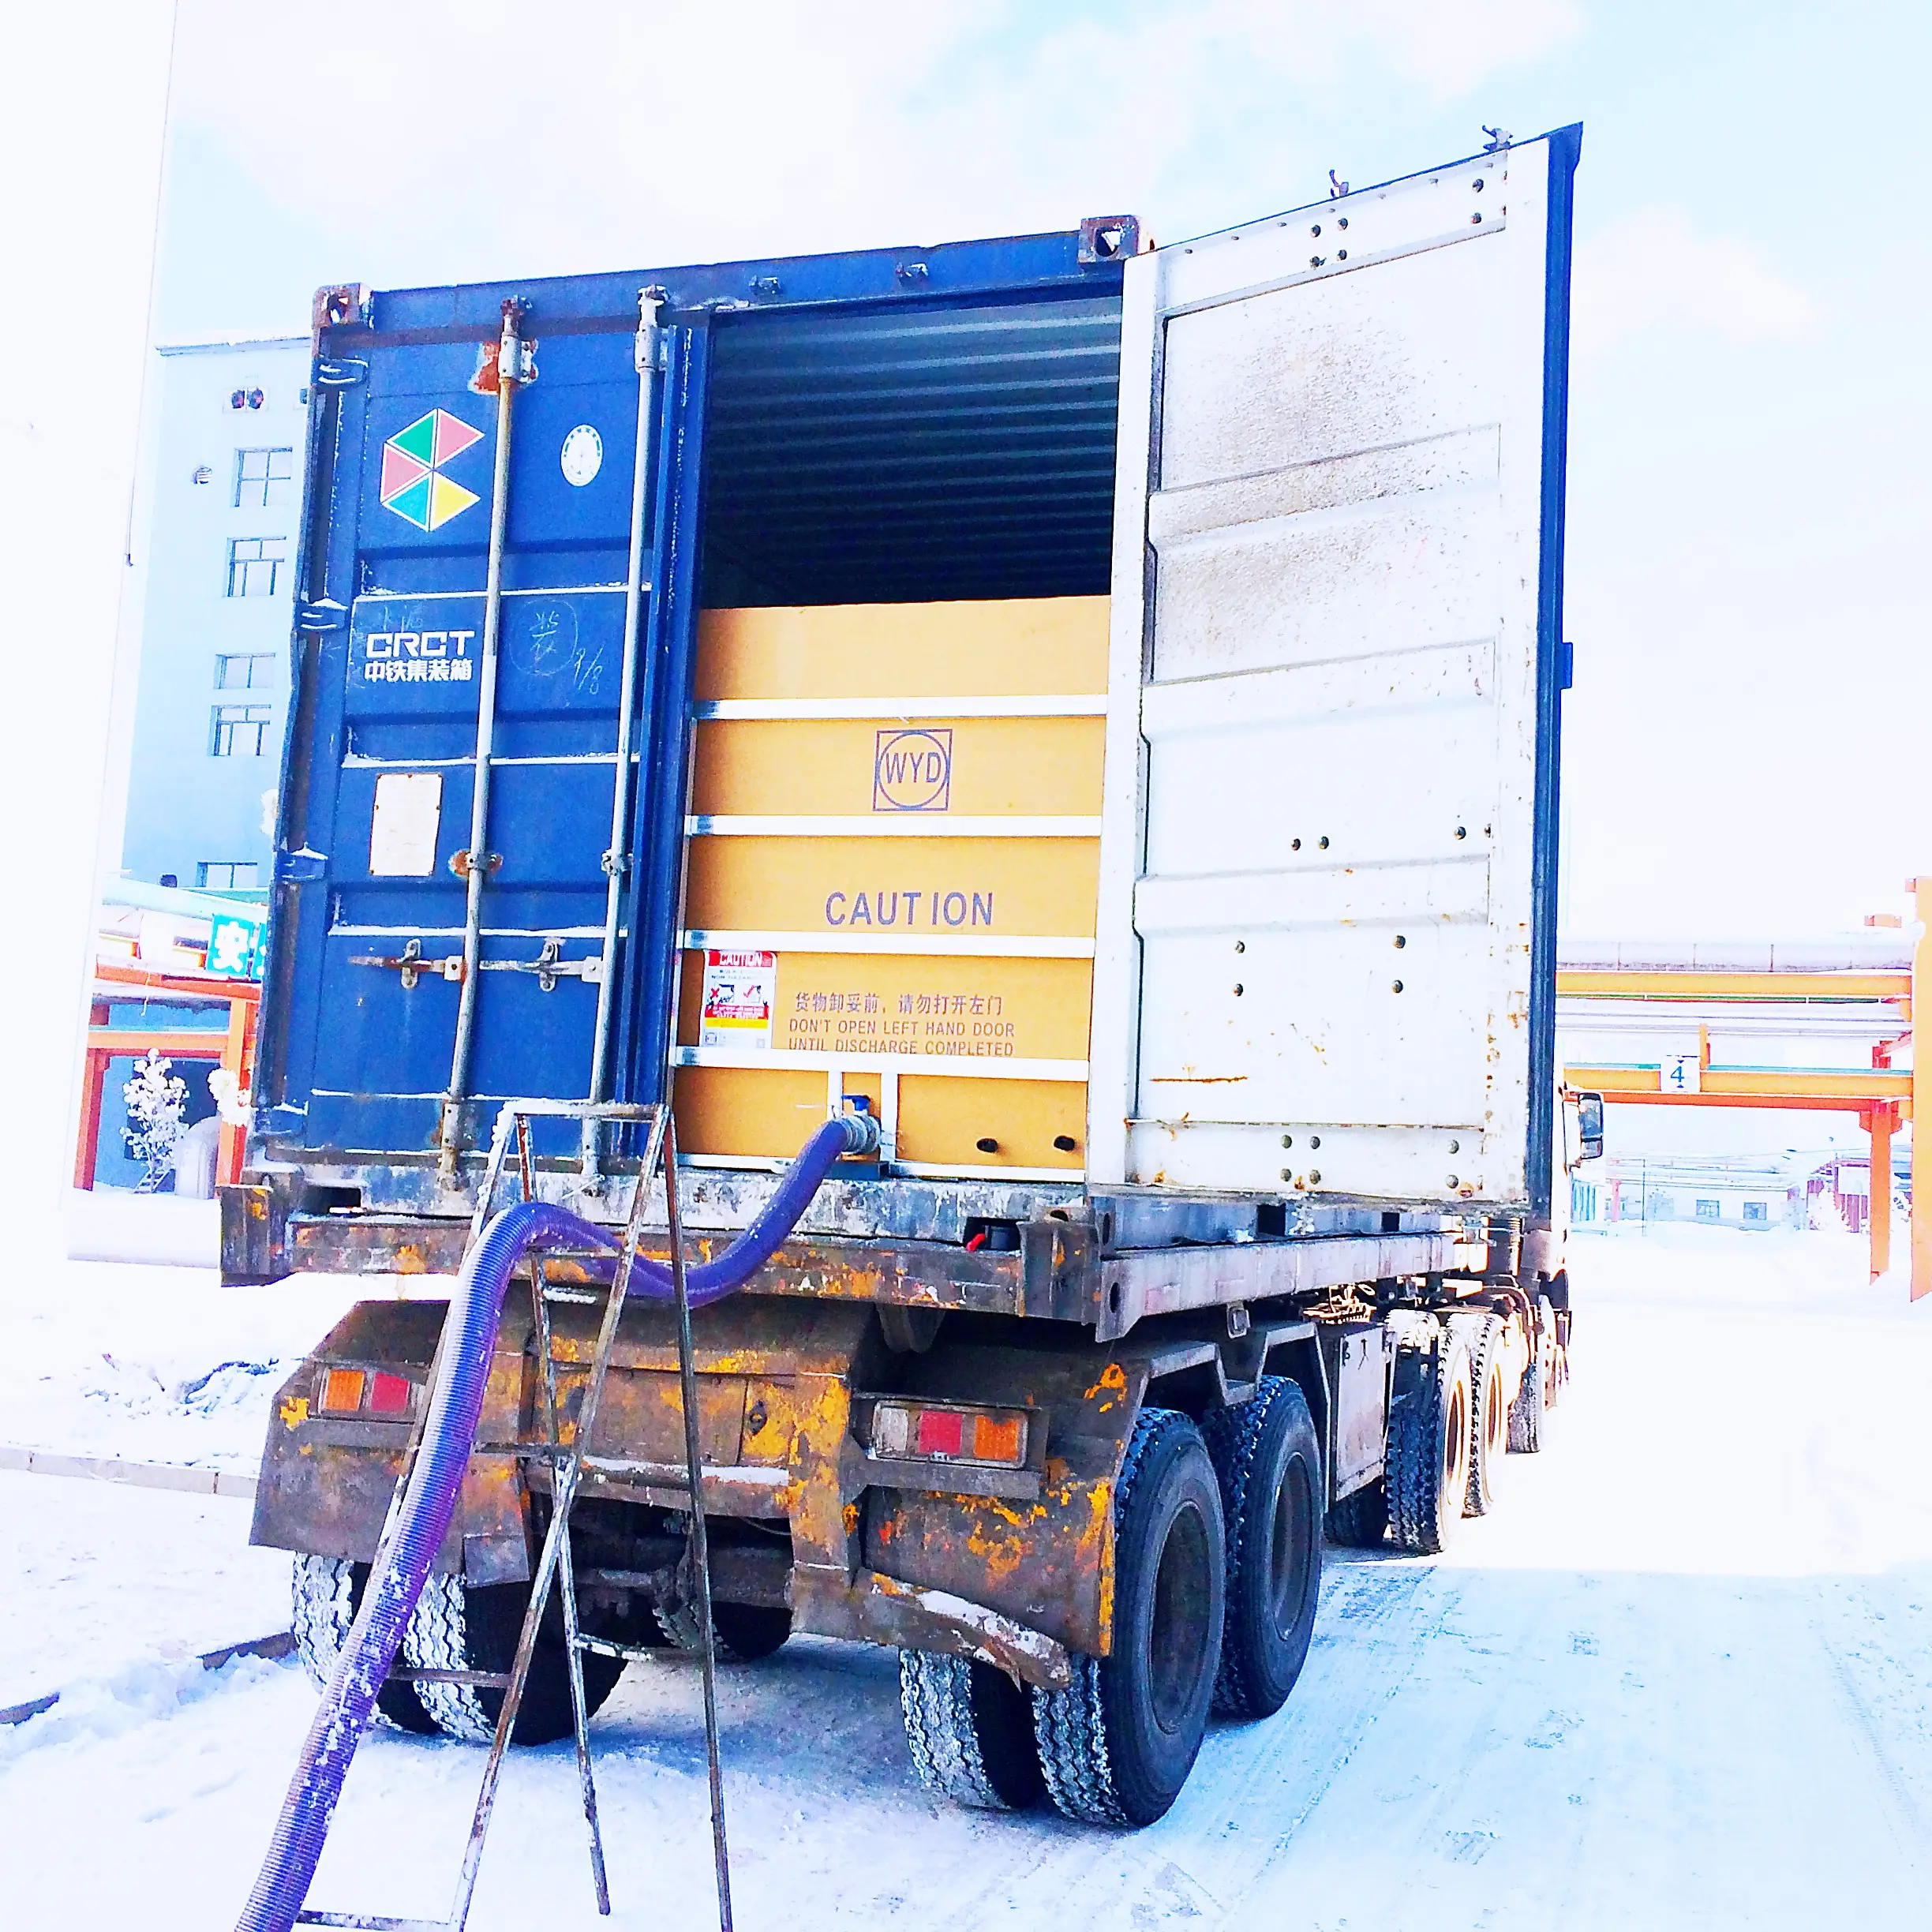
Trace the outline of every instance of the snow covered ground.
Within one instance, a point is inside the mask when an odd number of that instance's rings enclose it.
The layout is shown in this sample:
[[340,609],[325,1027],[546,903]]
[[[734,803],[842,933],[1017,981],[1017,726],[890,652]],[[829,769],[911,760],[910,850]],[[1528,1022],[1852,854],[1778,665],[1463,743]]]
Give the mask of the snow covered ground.
[[[740,1923],[814,1926],[886,1917],[915,1926],[1148,1926],[1157,1922],[1418,1932],[1497,1927],[1885,1927],[1923,1923],[1932,1863],[1932,1508],[1923,1392],[1932,1379],[1932,1308],[1908,1310],[1899,1280],[1866,1285],[1861,1244],[1831,1236],[1649,1228],[1583,1237],[1577,1256],[1574,1379],[1543,1456],[1511,1459],[1497,1508],[1438,1561],[1331,1552],[1315,1649],[1290,1705],[1267,1724],[1215,1728],[1182,1800],[1159,1826],[1132,1837],[952,1810],[924,1796],[905,1763],[890,1654],[810,1639],[723,1677],[728,1790]],[[245,1563],[246,1505],[145,1492],[107,1492],[144,1518],[68,1518],[101,1485],[14,1476],[3,1493],[15,1537],[0,1624],[0,1703],[27,1694],[28,1649],[57,1642],[91,1679],[46,1717],[0,1733],[0,1872],[19,1923],[200,1927],[229,1923],[252,1880],[314,1701],[294,1668],[245,1660],[217,1673],[151,1657],[159,1524],[185,1506],[212,1544],[199,1573],[222,1638],[261,1634],[261,1574]],[[616,1916],[595,1918],[568,1746],[515,1755],[507,1772],[471,1923],[477,1928],[702,1926],[711,1913],[698,1685],[688,1665],[633,1668],[594,1727]],[[481,1753],[384,1733],[363,1747],[311,1903],[336,1910],[440,1913],[459,1862]],[[90,1443],[240,1440],[234,1413],[102,1419],[115,1406],[77,1374],[66,1385]],[[180,1380],[210,1350],[168,1352],[154,1309],[130,1291],[128,1328],[61,1329],[70,1358],[104,1346]],[[258,1303],[251,1343],[215,1343],[235,1357],[313,1339]],[[76,1448],[43,1393],[36,1439]]]
[[372,1283],[317,1275],[268,1288],[222,1286],[213,1269],[69,1261],[0,1286],[0,1443],[73,1455],[250,1471],[258,1465],[274,1391],[287,1373]]

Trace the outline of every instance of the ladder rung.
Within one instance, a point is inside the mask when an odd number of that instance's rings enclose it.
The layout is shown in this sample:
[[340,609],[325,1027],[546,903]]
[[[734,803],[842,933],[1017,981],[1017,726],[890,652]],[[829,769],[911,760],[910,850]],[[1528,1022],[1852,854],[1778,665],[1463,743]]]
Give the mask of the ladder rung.
[[297,1914],[295,1923],[335,1927],[364,1929],[364,1932],[450,1932],[450,1921],[445,1919],[429,1920],[422,1919],[331,1912],[304,1909]]
[[480,1443],[473,1445],[472,1455],[507,1456],[527,1460],[560,1459],[570,1452],[566,1445],[539,1443]]
[[391,1671],[387,1681],[392,1683],[465,1685],[481,1688],[507,1690],[511,1680],[507,1673],[429,1668]]
[[547,1287],[545,1293],[545,1300],[549,1302],[576,1305],[601,1305],[607,1300],[607,1294],[600,1294],[593,1290]]
[[666,1648],[625,1644],[611,1640],[580,1635],[577,1640],[577,1646],[580,1650],[634,1662],[662,1661],[667,1654]]

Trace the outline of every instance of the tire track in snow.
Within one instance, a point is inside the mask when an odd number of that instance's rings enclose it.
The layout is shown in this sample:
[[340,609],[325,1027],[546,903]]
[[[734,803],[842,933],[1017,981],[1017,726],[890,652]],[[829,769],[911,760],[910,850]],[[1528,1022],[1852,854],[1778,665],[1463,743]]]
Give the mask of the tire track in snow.
[[[1224,1921],[1323,1800],[1413,1668],[1433,1630],[1453,1611],[1454,1597],[1430,1603],[1418,1628],[1417,1604],[1435,1595],[1442,1574],[1413,1559],[1329,1553],[1314,1646],[1295,1693],[1281,1713],[1257,1724],[1217,1723],[1174,1810],[1159,1824],[1132,1837],[1043,1822],[1051,1834],[1017,1874],[1009,1866],[953,1894],[949,1922],[964,1929],[1011,1925],[1016,1909],[1037,1913],[1064,1902],[1087,1924],[1140,1923],[1149,1884],[1187,1915]],[[1254,1822],[1269,1816],[1279,1795],[1293,1794],[1290,1818],[1257,1833]]]

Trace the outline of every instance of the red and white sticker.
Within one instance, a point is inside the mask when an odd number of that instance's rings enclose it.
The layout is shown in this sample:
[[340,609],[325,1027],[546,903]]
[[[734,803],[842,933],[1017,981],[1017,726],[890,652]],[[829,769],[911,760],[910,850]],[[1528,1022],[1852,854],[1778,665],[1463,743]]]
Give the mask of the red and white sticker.
[[700,1028],[700,1046],[757,1051],[769,1051],[774,1007],[777,955],[767,952],[712,950],[706,952]]

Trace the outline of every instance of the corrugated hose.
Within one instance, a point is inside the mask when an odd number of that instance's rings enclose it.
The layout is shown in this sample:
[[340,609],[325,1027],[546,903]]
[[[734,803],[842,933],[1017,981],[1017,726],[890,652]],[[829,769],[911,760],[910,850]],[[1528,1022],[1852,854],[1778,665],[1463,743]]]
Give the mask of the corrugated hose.
[[[530,1249],[614,1247],[610,1231],[542,1201],[522,1201],[494,1215],[465,1259],[447,1317],[454,1346],[442,1349],[421,1446],[391,1538],[382,1552],[305,1743],[268,1852],[238,1926],[238,1932],[290,1932],[308,1893],[346,1774],[455,1511],[476,1429],[507,1282],[516,1264]],[[724,1255],[686,1271],[687,1297],[694,1308],[722,1298],[744,1285],[791,1232],[837,1159],[877,1150],[878,1123],[859,1111],[825,1122],[804,1145],[762,1211]],[[629,1274],[628,1295],[667,1301],[674,1293],[669,1267],[638,1256]]]

